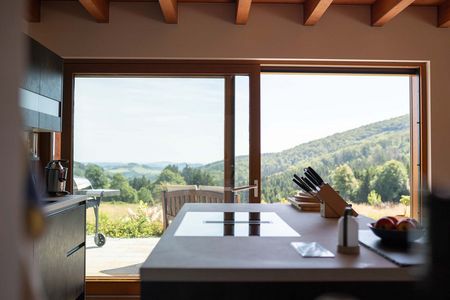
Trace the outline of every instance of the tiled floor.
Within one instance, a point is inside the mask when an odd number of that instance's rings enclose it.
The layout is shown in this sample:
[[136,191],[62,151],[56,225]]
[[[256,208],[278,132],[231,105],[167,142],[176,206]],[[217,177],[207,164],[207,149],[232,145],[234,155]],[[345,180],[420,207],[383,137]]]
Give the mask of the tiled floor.
[[86,237],[86,276],[117,276],[138,275],[140,265],[144,262],[158,242],[160,238],[135,238],[131,239],[107,238],[104,247],[97,247],[94,242],[94,237],[91,235]]

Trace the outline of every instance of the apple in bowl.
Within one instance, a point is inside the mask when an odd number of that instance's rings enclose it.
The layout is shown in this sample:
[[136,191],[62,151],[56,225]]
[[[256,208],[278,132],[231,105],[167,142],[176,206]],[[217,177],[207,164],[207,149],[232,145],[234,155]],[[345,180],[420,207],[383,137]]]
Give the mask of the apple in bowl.
[[397,221],[394,219],[390,217],[383,217],[376,221],[375,225],[374,223],[375,228],[383,230],[394,230],[396,229]]
[[383,242],[395,245],[406,245],[410,242],[414,241],[418,239],[424,234],[424,230],[416,220],[411,218],[397,217],[388,216],[378,219],[376,222],[368,224],[369,228],[374,232],[374,234],[381,238]]
[[413,230],[417,228],[416,222],[412,221],[414,219],[403,219],[405,220],[400,220],[396,225],[396,230],[401,231],[408,231]]

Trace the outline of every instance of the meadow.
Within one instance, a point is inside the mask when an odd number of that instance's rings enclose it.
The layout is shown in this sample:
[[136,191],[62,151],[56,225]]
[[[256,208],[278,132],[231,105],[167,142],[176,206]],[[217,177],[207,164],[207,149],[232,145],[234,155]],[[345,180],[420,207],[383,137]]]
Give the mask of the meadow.
[[[143,205],[138,203],[114,202],[103,202],[100,206],[100,213],[103,220],[107,219],[110,224],[118,224],[145,217],[151,223],[162,223],[162,208],[160,203],[152,206]],[[384,216],[393,216],[398,215],[405,216],[409,216],[410,207],[402,204],[392,203],[384,203],[377,207],[371,206],[367,204],[353,204],[353,208],[360,214],[376,220],[377,219]],[[92,229],[95,221],[94,213],[93,209],[87,209],[87,220],[88,228]],[[101,228],[106,225],[100,222]]]

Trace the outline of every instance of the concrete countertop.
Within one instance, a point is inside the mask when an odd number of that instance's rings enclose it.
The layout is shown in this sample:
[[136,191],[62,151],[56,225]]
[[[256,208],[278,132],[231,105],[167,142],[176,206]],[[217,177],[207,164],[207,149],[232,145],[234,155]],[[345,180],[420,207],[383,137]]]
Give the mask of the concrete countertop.
[[[345,255],[336,253],[337,237],[337,219],[323,218],[317,213],[299,211],[289,205],[277,204],[185,204],[172,223],[165,232],[160,241],[140,269],[141,280],[152,282],[309,282],[320,281],[324,282],[349,281],[413,281],[416,268],[401,268],[361,245],[361,255]],[[302,236],[299,237],[197,237],[173,236],[187,211],[220,211],[275,212],[288,224]],[[304,258],[291,246],[290,242],[318,242],[335,254],[335,258]],[[371,219],[359,215],[360,229],[366,229]]]
[[91,196],[85,195],[64,195],[66,196],[54,197],[44,197],[43,200],[43,210],[46,215],[50,215],[56,212],[63,210],[68,207],[75,205],[88,199]]

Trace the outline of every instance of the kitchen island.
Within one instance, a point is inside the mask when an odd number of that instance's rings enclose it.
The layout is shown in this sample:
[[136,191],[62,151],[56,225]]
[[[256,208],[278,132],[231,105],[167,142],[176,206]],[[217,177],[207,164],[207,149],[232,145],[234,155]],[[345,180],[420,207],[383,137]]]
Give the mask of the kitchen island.
[[[412,291],[417,268],[402,268],[362,246],[360,255],[345,255],[336,253],[337,237],[337,219],[322,218],[317,212],[300,212],[289,205],[277,204],[185,204],[173,222],[168,228],[151,254],[141,267],[142,299],[273,299],[283,295],[282,299],[310,299],[327,292],[343,292],[358,296],[364,299],[379,299],[389,287],[391,293],[400,293],[404,295]],[[247,236],[236,236],[227,232],[227,214],[235,212],[274,213],[299,235],[284,236],[280,235],[262,236],[263,230]],[[193,212],[203,212],[220,213],[224,215],[222,236],[216,236],[207,231],[189,232],[183,222],[186,215]],[[335,254],[335,258],[304,258],[292,247],[291,242],[317,242]],[[371,219],[359,215],[358,221],[362,230]],[[249,234],[252,226],[247,224]],[[198,224],[190,227],[199,229]]]

